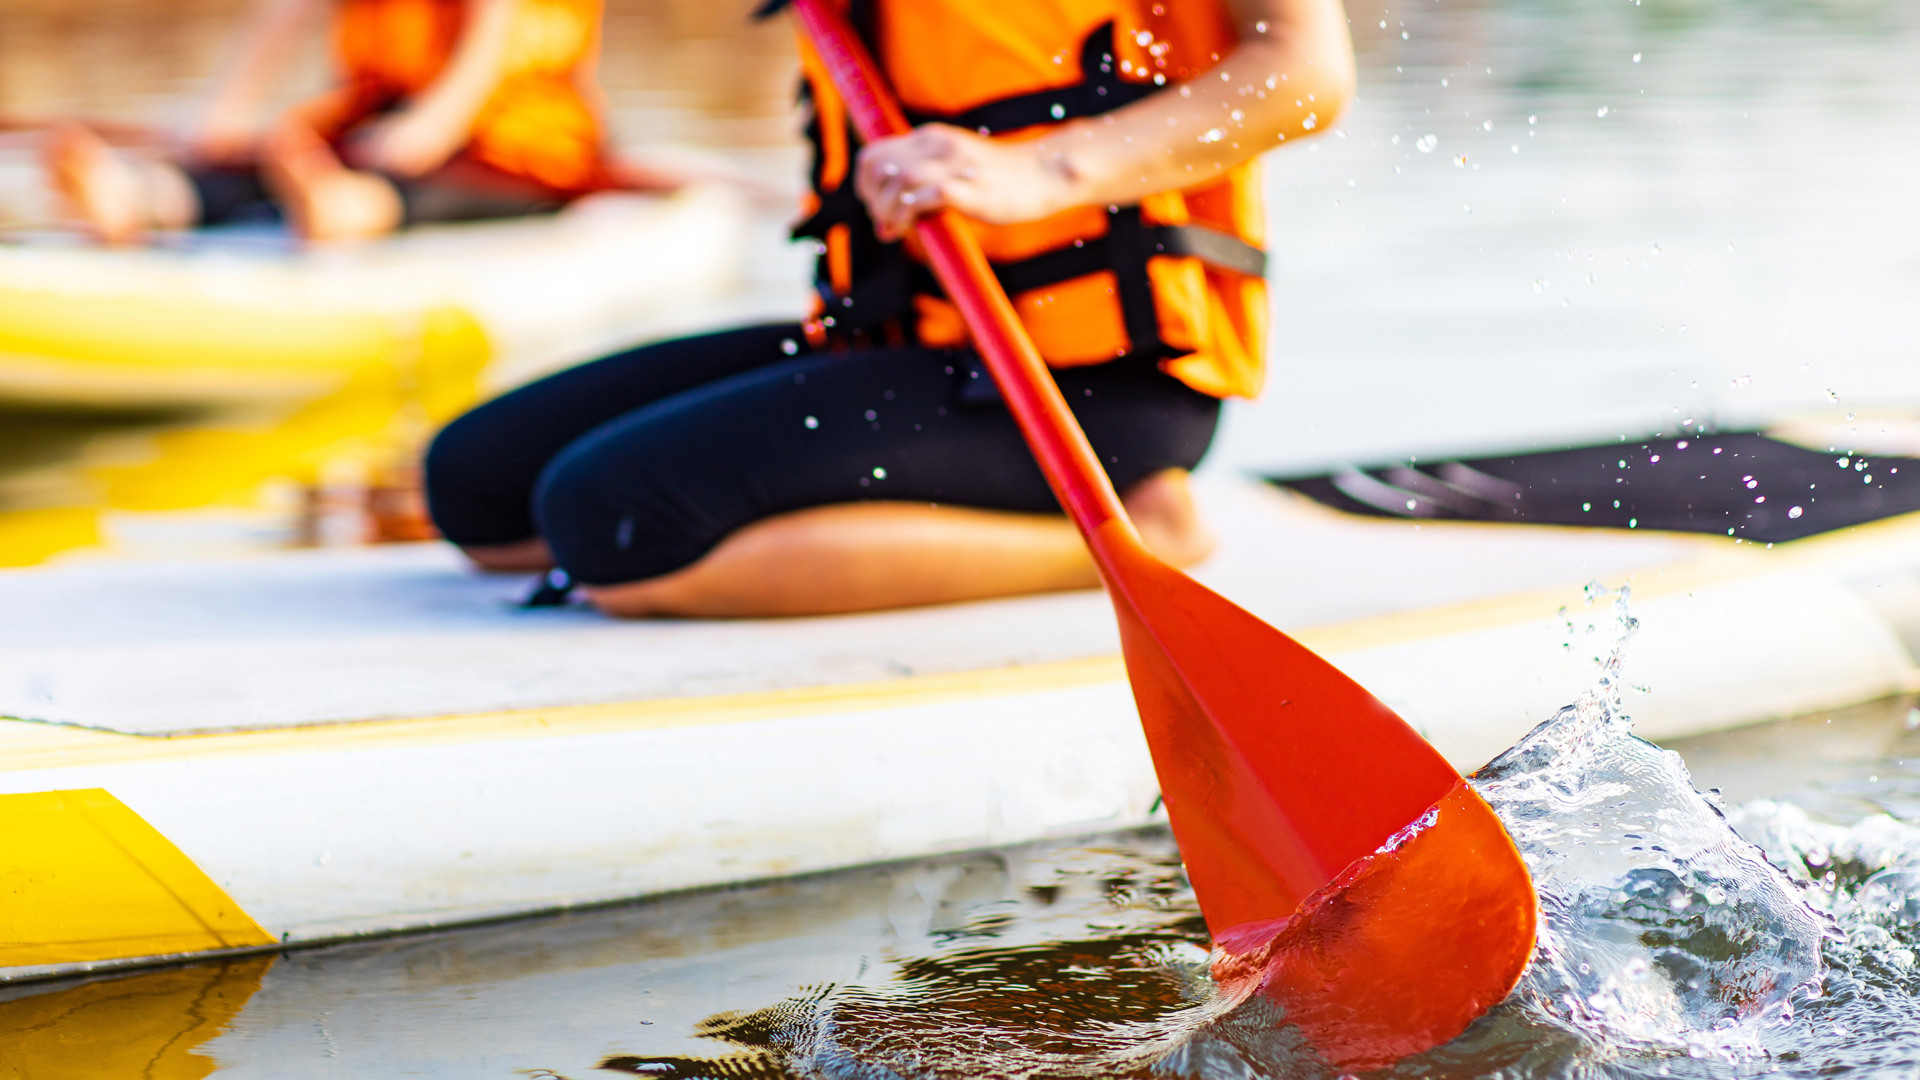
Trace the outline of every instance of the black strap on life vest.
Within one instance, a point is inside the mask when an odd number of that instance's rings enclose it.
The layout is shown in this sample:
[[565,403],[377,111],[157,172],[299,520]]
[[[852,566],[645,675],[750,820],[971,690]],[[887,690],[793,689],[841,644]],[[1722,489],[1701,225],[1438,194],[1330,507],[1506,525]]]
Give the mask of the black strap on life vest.
[[[1007,293],[1016,295],[1103,271],[1113,271],[1131,356],[1157,360],[1176,354],[1162,339],[1147,265],[1158,255],[1190,256],[1216,268],[1250,276],[1265,275],[1266,252],[1228,233],[1203,226],[1150,225],[1143,221],[1139,206],[1109,207],[1107,235],[1016,261],[991,264]],[[848,224],[853,282],[845,292],[834,290],[823,253],[815,278],[825,326],[844,333],[866,334],[909,320],[914,294],[945,295],[929,270],[907,256],[901,243],[879,243],[872,222],[849,177],[833,190],[823,190],[820,122],[816,110],[806,131],[816,149],[810,177],[819,200],[816,211],[792,229],[793,238],[823,240],[835,225]],[[1161,86],[1123,81],[1118,77],[1112,21],[1091,31],[1080,49],[1082,81],[1070,86],[1012,96],[951,114],[908,111],[914,124],[938,122],[991,135],[1106,113],[1161,91]],[[872,0],[855,0],[856,28],[871,41]],[[755,15],[772,14],[789,0],[768,0]],[[847,134],[850,155],[857,155],[859,141],[850,124]]]

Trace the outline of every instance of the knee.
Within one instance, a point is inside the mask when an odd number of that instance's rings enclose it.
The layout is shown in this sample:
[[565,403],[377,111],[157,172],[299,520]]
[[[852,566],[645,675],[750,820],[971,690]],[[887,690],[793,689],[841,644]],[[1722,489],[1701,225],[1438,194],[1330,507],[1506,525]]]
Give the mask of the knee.
[[585,450],[564,453],[544,470],[533,496],[533,516],[556,564],[581,584],[604,586],[648,580],[692,564],[713,545],[684,501],[676,498],[640,464],[626,461],[620,468]]
[[455,420],[434,437],[423,458],[422,473],[429,516],[444,537],[463,548],[516,544],[534,536],[525,483],[514,484],[512,464],[502,455],[502,437],[488,421],[484,406]]

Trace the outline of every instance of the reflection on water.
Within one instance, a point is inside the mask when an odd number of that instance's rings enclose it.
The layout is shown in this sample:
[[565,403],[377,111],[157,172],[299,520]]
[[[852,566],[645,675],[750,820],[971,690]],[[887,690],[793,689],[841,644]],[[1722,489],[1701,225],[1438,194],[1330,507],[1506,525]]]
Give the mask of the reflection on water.
[[270,957],[247,958],[77,984],[53,993],[0,991],[0,1066],[11,1076],[49,1080],[132,1077],[154,1080],[198,1080],[217,1069],[216,1060],[201,1051],[205,1043],[221,1033],[253,996],[274,960]]

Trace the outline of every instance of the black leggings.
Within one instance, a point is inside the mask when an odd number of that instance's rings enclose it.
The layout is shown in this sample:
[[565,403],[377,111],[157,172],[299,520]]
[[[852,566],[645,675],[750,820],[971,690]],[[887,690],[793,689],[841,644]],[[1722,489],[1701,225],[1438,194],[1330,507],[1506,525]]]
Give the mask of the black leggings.
[[[431,177],[415,180],[388,176],[402,203],[402,225],[459,222],[521,217],[560,210],[566,201],[563,196],[536,191],[529,184],[526,191],[488,191],[450,182],[437,182]],[[199,226],[234,224],[262,225],[281,222],[284,214],[267,189],[259,169],[251,165],[228,166],[191,166],[184,169],[200,206]]]
[[[582,584],[612,584],[655,577],[693,564],[733,531],[768,516],[815,506],[870,500],[936,502],[1021,512],[1059,512],[1052,493],[973,353],[917,347],[810,351],[796,325],[768,325],[647,346],[564,371],[482,405],[442,430],[427,453],[425,472],[431,516],[445,537],[462,546],[488,546],[544,538],[560,566]],[[1202,458],[1217,424],[1220,403],[1145,364],[1125,360],[1055,372],[1056,379],[1119,489],[1169,467],[1192,468]]]

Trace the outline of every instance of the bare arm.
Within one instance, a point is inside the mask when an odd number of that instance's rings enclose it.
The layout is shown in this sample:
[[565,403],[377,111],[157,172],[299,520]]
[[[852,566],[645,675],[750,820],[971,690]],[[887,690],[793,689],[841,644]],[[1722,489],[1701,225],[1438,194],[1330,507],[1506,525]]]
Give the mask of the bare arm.
[[325,0],[263,0],[256,7],[229,64],[219,76],[211,96],[188,136],[189,148],[196,155],[217,160],[245,155],[256,133],[256,114],[259,104],[285,66],[294,45]]
[[1327,129],[1351,96],[1354,83],[1354,57],[1340,0],[1228,0],[1241,42],[1212,69],[1184,83],[1103,116],[1073,120],[1038,141],[999,142],[947,125],[928,124],[909,135],[872,144],[861,155],[857,185],[885,238],[901,235],[918,214],[948,206],[983,221],[1002,224],[1039,219],[1073,206],[1131,203],[1157,192],[1192,186],[1282,143]]
[[440,167],[468,141],[475,118],[502,81],[514,21],[521,0],[467,0],[461,39],[441,76],[402,111],[375,126],[355,145],[354,163],[405,176],[418,176]]

